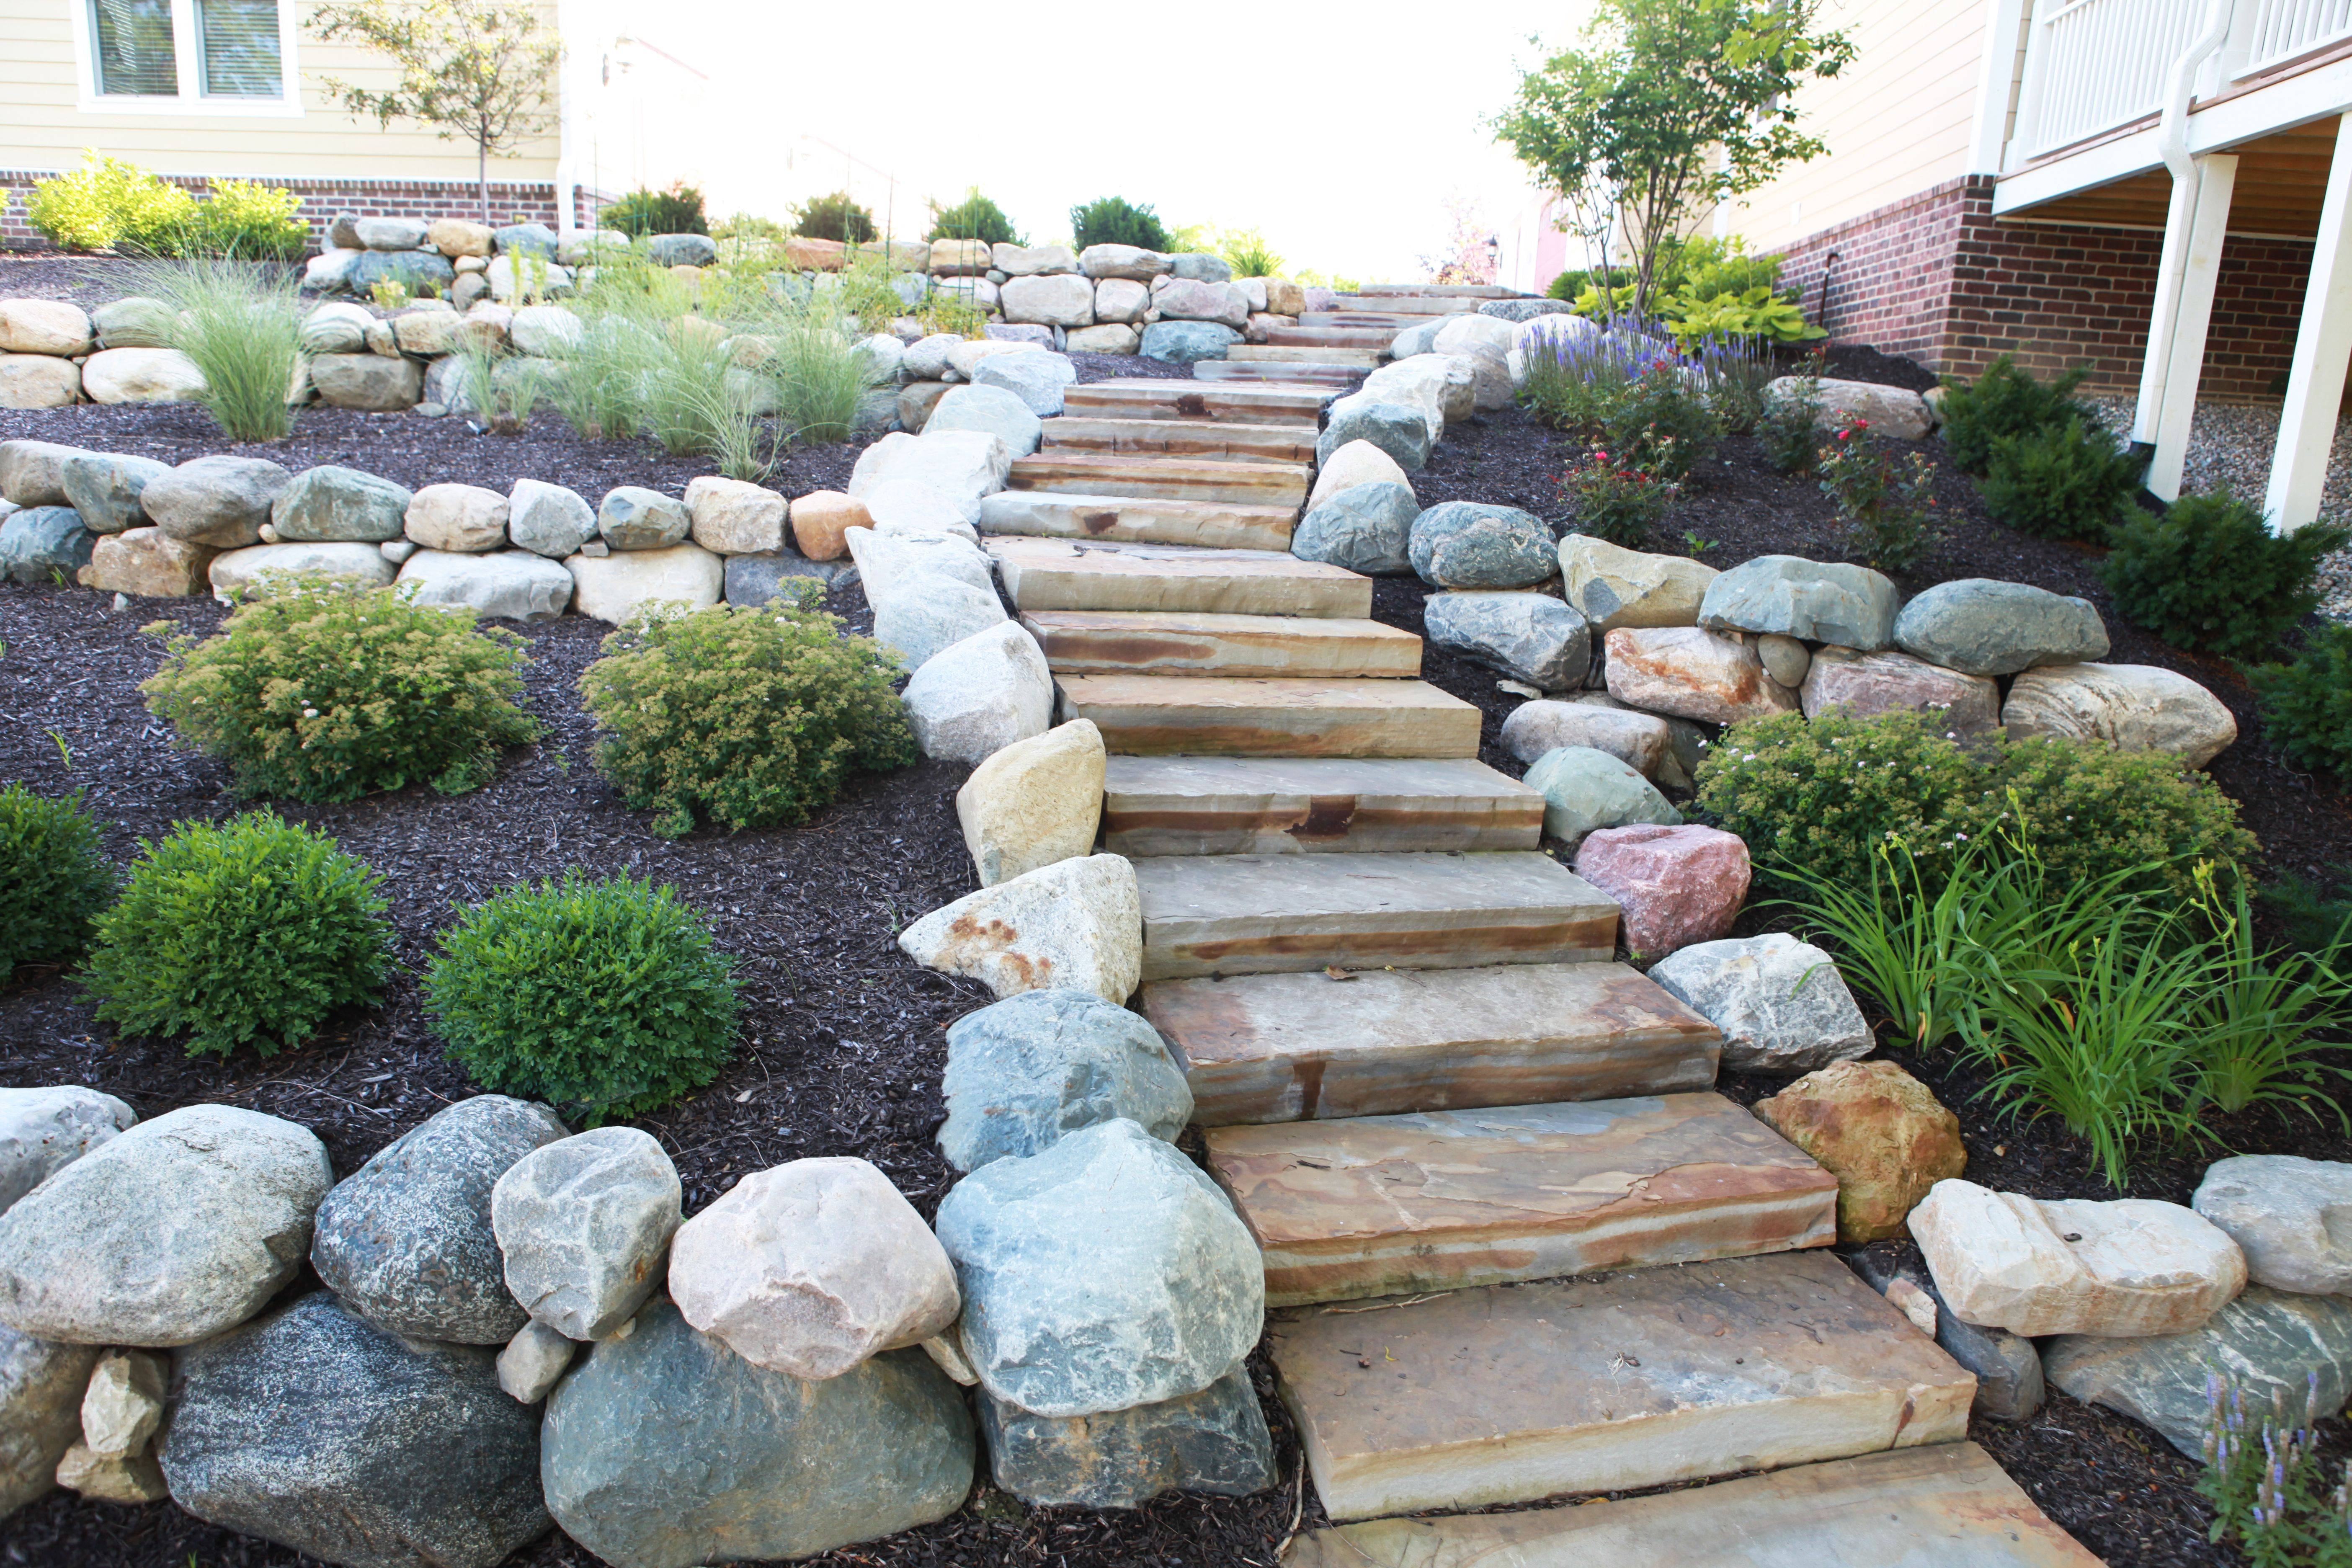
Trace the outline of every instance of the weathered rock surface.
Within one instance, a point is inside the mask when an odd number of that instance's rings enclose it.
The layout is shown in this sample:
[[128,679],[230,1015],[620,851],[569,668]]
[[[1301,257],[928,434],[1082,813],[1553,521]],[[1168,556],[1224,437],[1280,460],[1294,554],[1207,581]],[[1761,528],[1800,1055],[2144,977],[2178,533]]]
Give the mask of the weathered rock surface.
[[1271,1436],[1245,1366],[1237,1366],[1204,1390],[1181,1398],[1108,1413],[1062,1418],[1037,1415],[988,1394],[980,1400],[980,1418],[996,1485],[1031,1505],[1129,1510],[1171,1490],[1241,1497],[1273,1487],[1276,1479]]
[[130,1350],[105,1352],[93,1368],[79,1405],[81,1438],[93,1454],[118,1458],[142,1451],[161,1425],[170,1372],[167,1358],[152,1351]]
[[1341,398],[1331,405],[1327,424],[1317,440],[1318,463],[1332,460],[1342,448],[1360,444],[1381,452],[1403,470],[1418,471],[1424,468],[1434,439],[1428,416],[1417,405],[1380,399],[1365,392]]
[[1736,1070],[1796,1074],[1868,1054],[1875,1038],[1828,953],[1780,932],[1762,936],[1703,942],[1684,948],[1651,968],[1649,978],[1714,1023],[1725,1034],[1724,1065]]
[[1758,556],[1717,575],[1707,584],[1697,623],[1707,629],[1781,635],[1809,642],[1829,643],[1865,653],[1887,647],[1899,595],[1891,579],[1867,568],[1838,563],[1822,563],[1790,555]]
[[1924,1085],[1890,1061],[1846,1061],[1813,1072],[1753,1106],[1755,1113],[1838,1177],[1840,1242],[1859,1245],[1906,1235],[1906,1216],[1938,1181],[1961,1176],[1968,1163],[1957,1117]]
[[2189,767],[2202,767],[2237,739],[2237,725],[2228,708],[2195,679],[2158,667],[2095,663],[2036,667],[2016,677],[2001,711],[2001,721],[2011,740],[2049,734],[2076,740],[2103,740],[2123,751],[2160,751],[2178,756]]
[[67,1086],[48,1088],[0,1089],[0,1212],[6,1211],[49,1175],[105,1143],[137,1121],[135,1111],[120,1099],[88,1088]]
[[77,512],[67,507],[38,507],[12,510],[0,518],[0,579],[28,584],[75,581],[80,569],[90,562],[98,536],[83,526]]
[[1947,582],[1927,589],[1904,605],[1892,631],[1896,646],[1923,660],[1969,675],[2006,676],[2044,664],[2064,665],[2104,658],[2111,646],[2103,621],[2090,602],[2021,584],[1978,578]]
[[81,399],[80,368],[71,360],[49,355],[0,353],[0,408],[28,410],[72,406]]
[[499,549],[508,542],[509,498],[494,490],[472,485],[447,483],[426,486],[415,493],[405,514],[404,535],[425,549],[455,553],[485,552]]
[[49,355],[62,357],[87,354],[92,346],[93,328],[90,318],[78,306],[67,301],[43,298],[0,299],[0,353]]
[[1142,331],[1140,355],[1170,363],[1189,364],[1206,360],[1223,359],[1233,345],[1242,341],[1243,333],[1220,322],[1163,320],[1150,322]]
[[859,455],[846,493],[858,499],[887,479],[910,479],[929,484],[952,496],[974,502],[1004,488],[1013,457],[1003,442],[985,430],[928,430],[919,437],[898,431],[885,436]]
[[402,564],[397,583],[404,590],[412,592],[418,603],[465,606],[478,616],[536,623],[560,616],[573,597],[574,580],[564,564],[524,550],[498,551],[481,554],[418,550]]
[[2195,1212],[2230,1236],[2244,1254],[2250,1281],[2281,1290],[2333,1295],[2352,1294],[2352,1164],[2282,1154],[2227,1157],[2210,1164],[2191,1201]]
[[1433,587],[1463,589],[1530,588],[1552,577],[1557,568],[1556,548],[1549,527],[1531,514],[1515,508],[1451,500],[1423,510],[1412,525],[1409,554],[1414,571]]
[[932,655],[910,680],[901,695],[917,743],[926,756],[977,763],[1013,742],[1045,733],[1052,722],[1055,697],[1054,679],[1034,637],[1007,619]]
[[1328,458],[1318,461],[1315,481],[1309,491],[1307,505],[1310,511],[1341,491],[1368,484],[1390,483],[1406,487],[1410,493],[1410,481],[1403,468],[1389,455],[1370,442],[1350,442],[1337,447]]
[[1546,691],[1573,690],[1583,685],[1591,655],[1589,627],[1580,613],[1549,594],[1469,591],[1432,594],[1424,602],[1425,633],[1431,643]]
[[265,592],[278,584],[337,582],[372,587],[388,584],[394,581],[395,568],[376,545],[349,542],[262,544],[222,552],[211,560],[208,581],[215,596],[228,601]]
[[1621,939],[1628,951],[1648,961],[1660,958],[1691,944],[1726,938],[1745,902],[1752,871],[1746,844],[1735,835],[1698,825],[1633,825],[1604,827],[1585,837],[1575,858],[1574,871],[1619,904]]
[[1598,635],[1621,627],[1692,626],[1697,625],[1699,605],[1718,571],[1690,559],[1634,552],[1592,536],[1570,532],[1559,542],[1558,555],[1568,602],[1583,613]]
[[[1877,435],[1898,440],[1925,440],[1936,423],[1920,394],[1907,389],[1871,383],[1822,377],[1814,383],[1820,399],[1815,427],[1826,431],[1856,418],[1864,419]],[[1766,384],[1765,400],[1772,405],[1794,394],[1801,378],[1786,375]]]
[[97,534],[114,534],[150,522],[141,498],[150,481],[170,471],[168,464],[128,455],[84,454],[66,458],[59,468],[66,502],[79,513],[82,525]]
[[783,495],[757,484],[714,476],[703,476],[689,481],[682,500],[689,520],[689,532],[695,543],[721,555],[778,551],[783,547],[788,507]]
[[1171,258],[1162,253],[1120,244],[1103,244],[1086,247],[1077,257],[1077,265],[1087,276],[1098,279],[1126,279],[1145,282],[1171,271]]
[[145,1453],[123,1456],[100,1456],[84,1444],[77,1443],[60,1458],[56,1468],[57,1484],[94,1500],[132,1505],[164,1500],[169,1495],[168,1485],[153,1455]]
[[282,542],[353,542],[373,544],[402,537],[405,514],[414,498],[410,490],[391,481],[352,468],[328,465],[307,469],[295,477],[272,503],[269,519]]
[[971,1171],[998,1159],[1037,1154],[1069,1132],[1119,1118],[1133,1121],[1153,1136],[1172,1142],[1191,1116],[1193,1103],[1185,1078],[1156,1030],[1137,1015],[1090,992],[1055,988],[1027,992],[966,1015],[948,1029],[948,1061],[941,1087],[948,1115],[937,1137],[942,1151],[958,1171]]
[[1043,420],[1015,394],[1001,386],[976,384],[952,386],[936,400],[921,427],[925,432],[979,431],[997,437],[1015,459],[1036,452],[1043,430]]
[[862,503],[838,491],[816,491],[792,500],[789,512],[794,542],[803,554],[814,561],[835,560],[847,552],[846,532],[852,529],[870,529],[872,521]]
[[906,669],[917,672],[935,656],[1009,619],[995,592],[937,576],[898,582],[884,592],[868,592],[874,613],[873,637],[879,644],[898,655]]
[[[1400,472],[1400,480],[1362,483],[1331,492],[1314,502],[1292,534],[1290,551],[1301,559],[1326,563],[1369,575],[1409,575],[1413,570],[1408,551],[1413,524],[1422,510]],[[1348,447],[1378,451],[1366,443],[1357,442]]]
[[263,459],[220,456],[194,458],[148,481],[141,499],[148,516],[167,534],[185,542],[231,548],[257,542],[273,502],[293,478],[287,468]]
[[663,1282],[669,1242],[681,1223],[682,1187],[673,1163],[656,1138],[637,1129],[606,1126],[543,1144],[522,1156],[498,1177],[491,1190],[489,1214],[507,1289],[531,1318],[575,1340],[598,1342],[618,1331]]
[[577,1349],[577,1342],[534,1319],[519,1331],[499,1352],[496,1363],[500,1390],[521,1404],[530,1405],[543,1400],[571,1364]]
[[596,514],[583,497],[564,487],[530,479],[518,479],[509,492],[507,536],[516,547],[557,563],[577,552],[583,544],[598,536]]
[[1076,381],[1076,368],[1066,356],[1056,352],[1033,354],[998,355],[982,362],[971,374],[971,384],[1006,391],[1016,396],[1026,408],[1042,418],[1060,416],[1065,406],[1064,389]]
[[1594,830],[1637,823],[1679,825],[1682,816],[1640,770],[1611,753],[1589,747],[1567,746],[1544,753],[1528,770],[1523,781],[1546,797],[1544,835],[1574,846]]
[[0,1325],[0,1520],[51,1489],[60,1460],[80,1437],[79,1408],[83,1392],[99,1352],[93,1346],[51,1342]]
[[982,886],[987,888],[1057,861],[1091,853],[1100,819],[1108,754],[1099,730],[1092,721],[1081,718],[1001,749],[981,763],[956,794],[958,816]]
[[107,349],[91,355],[81,366],[81,387],[88,400],[101,405],[118,405],[190,402],[200,398],[207,388],[203,373],[186,353],[168,347],[122,347]]
[[685,541],[692,524],[688,508],[681,500],[645,487],[622,485],[608,491],[599,504],[597,515],[600,537],[615,552],[664,550]]
[[1054,985],[1091,992],[1115,1003],[1124,1003],[1139,980],[1141,966],[1141,910],[1134,871],[1124,857],[1094,855],[1058,861],[960,899],[912,922],[899,936],[899,946],[924,966],[980,979],[1001,998]]
[[1918,713],[1936,729],[1963,739],[2000,728],[2000,696],[1997,683],[1989,677],[1965,675],[1893,650],[1861,655],[1843,648],[1824,647],[1811,658],[1800,691],[1802,709],[1809,719],[1834,710],[1861,720],[1897,712]]
[[1604,668],[1610,695],[1632,707],[1682,718],[1723,724],[1800,709],[1799,697],[1769,678],[1755,648],[1695,626],[1615,629],[1606,633]]
[[1521,704],[1505,720],[1500,737],[1505,749],[1523,762],[1531,763],[1561,747],[1587,747],[1610,753],[1654,779],[1669,752],[1671,738],[1666,721],[1655,715],[1578,702],[1538,699]]
[[1870,1286],[1885,1295],[1899,1289],[1895,1281],[1922,1295],[1935,1314],[1934,1336],[1938,1345],[1978,1378],[1973,1413],[2009,1422],[2029,1421],[2042,1407],[2047,1396],[2042,1358],[2033,1342],[2000,1328],[1970,1325],[1947,1308],[1925,1266],[1906,1258],[1899,1243],[1863,1247],[1847,1255],[1847,1261]]
[[321,401],[333,407],[371,412],[392,412],[414,406],[422,399],[423,366],[414,360],[370,353],[314,355],[308,363],[309,376]]
[[602,558],[575,553],[562,563],[574,582],[574,605],[579,613],[619,625],[643,615],[667,615],[705,608],[719,603],[724,583],[724,559],[689,542],[660,549],[620,551]]
[[119,534],[100,534],[94,543],[90,563],[82,568],[78,579],[84,587],[137,596],[187,596],[205,591],[210,563],[218,552],[215,548],[174,539],[152,526],[130,529]]

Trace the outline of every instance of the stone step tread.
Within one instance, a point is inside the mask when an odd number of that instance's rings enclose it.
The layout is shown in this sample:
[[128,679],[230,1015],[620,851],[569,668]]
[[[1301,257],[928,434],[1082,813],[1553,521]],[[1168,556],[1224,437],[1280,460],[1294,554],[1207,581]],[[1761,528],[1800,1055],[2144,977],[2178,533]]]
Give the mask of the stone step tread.
[[1316,432],[1302,426],[1254,426],[1231,421],[1099,418],[1066,416],[1044,421],[1042,439],[1044,448],[1057,455],[1071,451],[1096,451],[1119,454],[1155,453],[1311,464],[1316,455]]
[[1360,364],[1319,363],[1258,363],[1202,360],[1194,365],[1194,374],[1200,382],[1229,384],[1255,382],[1306,384],[1339,391],[1351,385],[1365,375],[1367,368]]
[[1254,856],[1146,858],[1133,861],[1143,907],[1143,980],[1327,969],[1441,968],[1608,961],[1614,953],[1619,910],[1614,901],[1548,856],[1531,850],[1468,854],[1365,853],[1343,857]]
[[1194,1122],[1206,1127],[1625,1097],[1709,1089],[1714,1084],[1723,1038],[1714,1025],[1630,966],[1611,962],[1360,973],[1340,980],[1319,972],[1159,982],[1141,988],[1142,1011],[1179,1054],[1195,1099]]
[[1386,349],[1402,328],[1386,324],[1270,328],[1265,335],[1270,346],[1328,346]]
[[1544,800],[1539,793],[1476,760],[1168,757],[1113,756],[1108,762],[1102,823],[1106,848],[1124,856],[1519,849],[1538,848]]
[[1134,496],[1298,507],[1304,503],[1312,472],[1310,464],[1141,454],[1073,452],[1018,458],[1011,466],[1008,489]]
[[1381,351],[1290,346],[1242,344],[1230,347],[1226,353],[1227,363],[1318,363],[1340,366],[1360,367],[1367,371],[1377,366],[1385,356]]
[[1237,502],[1092,495],[1055,491],[1004,490],[982,499],[977,527],[982,534],[1251,550],[1286,554],[1297,517],[1297,508]]
[[1329,311],[1304,313],[1297,319],[1297,327],[1302,329],[1328,328],[1389,328],[1399,331],[1427,322],[1428,315],[1372,309],[1348,309]]
[[1475,312],[1480,301],[1475,299],[1408,295],[1339,295],[1336,309],[1342,312],[1360,310],[1425,317]]
[[1207,1169],[1227,1192],[1264,1252],[1269,1307],[1378,1297],[1826,1246],[1835,1240],[1838,1181],[1745,1108],[1719,1094],[1708,1092],[1223,1128],[1206,1134]]
[[1166,378],[1124,378],[1069,386],[1064,392],[1065,415],[1129,418],[1213,419],[1260,425],[1318,425],[1321,409],[1333,394],[1318,388],[1274,385],[1205,386],[1193,380]]
[[1476,300],[1530,298],[1520,290],[1498,284],[1479,285],[1413,283],[1382,283],[1365,285],[1356,289],[1353,298],[1394,297],[1417,297],[1433,299],[1462,299]]
[[1326,1511],[1341,1521],[1428,1510],[1475,1508],[1559,1495],[1637,1489],[1964,1438],[1976,1380],[1832,1254],[1802,1251],[1635,1270],[1604,1277],[1460,1289],[1374,1311],[1326,1307],[1284,1309],[1266,1322],[1273,1358]]
[[1202,677],[1275,678],[1324,676],[1410,679],[1420,674],[1422,640],[1412,634],[1367,619],[1139,611],[1024,611],[1022,618],[1057,674],[1152,673]]
[[1286,1568],[1562,1568],[1643,1563],[1647,1568],[1887,1568],[1891,1564],[1942,1564],[1948,1568],[2101,1568],[2101,1561],[2052,1521],[1980,1446],[1963,1441],[1902,1448],[1806,1465],[1645,1497],[1517,1512],[1425,1519],[1388,1519],[1318,1530],[1299,1538],[1285,1559]]
[[1143,675],[1071,675],[1059,678],[1062,719],[1088,718],[1101,729],[1108,751],[1118,754],[1277,757],[1468,758],[1477,753],[1480,715],[1477,708],[1418,679],[1294,679]]
[[1015,606],[1022,610],[1167,610],[1370,619],[1372,581],[1328,563],[1308,562],[1281,552],[992,535],[983,542]]

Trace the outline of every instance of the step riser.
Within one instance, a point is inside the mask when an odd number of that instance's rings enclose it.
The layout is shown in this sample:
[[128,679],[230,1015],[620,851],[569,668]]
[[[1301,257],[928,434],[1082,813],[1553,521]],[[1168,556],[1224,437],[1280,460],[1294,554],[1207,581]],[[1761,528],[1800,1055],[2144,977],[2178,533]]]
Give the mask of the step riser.
[[1067,497],[1055,492],[1005,491],[982,499],[979,530],[982,534],[1287,552],[1297,516],[1291,509],[1255,507],[1241,503],[1177,502],[1129,497]]
[[1145,674],[1242,678],[1413,678],[1419,674],[1421,647],[1418,639],[1381,636],[1374,624],[1318,619],[1297,623],[1318,630],[1319,635],[1163,626],[1136,631],[1055,624],[1049,613],[1044,621],[1024,616],[1024,624],[1037,639],[1051,668],[1057,674]]
[[1301,425],[1312,429],[1319,423],[1320,410],[1328,395],[1318,391],[1276,388],[1205,386],[1196,382],[1165,381],[1137,386],[1098,383],[1065,388],[1065,416],[1126,419],[1213,420],[1251,425]]
[[1173,471],[1154,474],[1141,466],[1156,459],[1088,461],[1083,458],[1024,458],[1014,461],[1008,484],[1013,489],[1186,500],[1216,501],[1294,509],[1303,505],[1308,488],[1307,470],[1285,465],[1279,473],[1264,469],[1217,475],[1215,463],[1168,459]]
[[1304,363],[1360,367],[1367,371],[1376,367],[1385,356],[1378,351],[1274,346],[1243,344],[1228,348],[1226,357],[1227,363]]
[[1212,421],[1204,430],[1190,422],[1139,420],[1081,419],[1066,416],[1044,421],[1043,447],[1047,453],[1076,452],[1196,457],[1255,461],[1312,463],[1316,454],[1316,435],[1302,426],[1286,429],[1231,426],[1220,431]]
[[1196,378],[1204,383],[1298,383],[1343,391],[1361,379],[1365,372],[1360,367],[1322,363],[1276,363],[1202,361],[1194,366]]
[[1465,921],[1412,929],[1401,921],[1382,922],[1393,928],[1372,931],[1327,929],[1245,938],[1196,933],[1193,922],[1147,923],[1142,977],[1145,982],[1205,976],[1315,972],[1334,966],[1346,970],[1471,968],[1510,963],[1544,964],[1605,962],[1614,956],[1617,921],[1614,914],[1580,921],[1551,920],[1516,921],[1460,917]]
[[1475,711],[1465,718],[1445,710],[1396,713],[1299,710],[1271,705],[1256,710],[1223,706],[1213,710],[1191,707],[1172,700],[1146,707],[1097,705],[1064,685],[1063,720],[1086,717],[1101,728],[1108,751],[1118,755],[1178,756],[1356,758],[1464,758],[1476,755],[1477,722]]
[[1475,312],[1480,303],[1477,300],[1435,299],[1404,295],[1384,296],[1342,296],[1338,300],[1341,312],[1356,310],[1425,317]]
[[1386,349],[1402,328],[1381,324],[1367,326],[1306,327],[1268,329],[1267,342],[1274,346],[1325,346],[1377,349]]

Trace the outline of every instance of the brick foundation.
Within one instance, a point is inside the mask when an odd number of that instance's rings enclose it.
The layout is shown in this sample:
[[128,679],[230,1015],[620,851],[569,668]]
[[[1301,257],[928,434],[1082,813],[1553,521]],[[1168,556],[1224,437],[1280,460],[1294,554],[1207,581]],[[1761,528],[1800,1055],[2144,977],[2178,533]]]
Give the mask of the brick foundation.
[[[310,225],[314,245],[324,247],[327,228],[336,216],[348,212],[362,216],[478,218],[480,208],[479,187],[472,182],[425,180],[342,180],[255,176],[256,183],[291,190],[304,201],[299,216]],[[29,225],[26,205],[36,181],[54,177],[57,171],[0,169],[0,247],[40,249],[48,245]],[[537,222],[557,226],[555,187],[551,182],[492,182],[489,190],[493,223]],[[576,194],[580,220],[584,226],[593,216],[596,199],[584,188]],[[165,176],[200,196],[210,193],[205,178]]]
[[[1990,178],[1956,180],[1816,235],[1784,251],[1783,282],[1802,289],[1804,310],[1838,341],[1868,344],[1949,374],[1972,376],[2003,352],[2041,374],[2088,363],[2087,389],[2136,392],[2162,241],[2154,232],[1994,220]],[[2227,403],[2273,399],[2291,360],[2313,248],[2309,242],[2231,237],[2223,248],[2200,396]]]

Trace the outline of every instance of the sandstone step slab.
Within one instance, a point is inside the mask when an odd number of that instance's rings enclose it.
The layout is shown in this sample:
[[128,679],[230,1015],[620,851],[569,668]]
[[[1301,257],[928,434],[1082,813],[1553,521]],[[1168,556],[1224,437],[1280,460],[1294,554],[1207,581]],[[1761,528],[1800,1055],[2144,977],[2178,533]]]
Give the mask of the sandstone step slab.
[[982,533],[1255,550],[1287,553],[1297,514],[1296,508],[1217,501],[1171,500],[1152,498],[1081,495],[1062,492],[1004,490],[982,499],[978,528]]
[[1203,361],[1192,366],[1199,382],[1220,384],[1254,383],[1297,384],[1340,392],[1352,386],[1367,374],[1362,365],[1316,362],[1301,363]]
[[1838,1181],[1742,1106],[1714,1092],[1224,1128],[1206,1134],[1207,1164],[1263,1249],[1269,1307],[1372,1298],[1826,1246],[1835,1240]]
[[1370,619],[1372,581],[1344,569],[1276,552],[996,536],[983,542],[1008,594],[1019,610],[1144,610]]
[[1331,311],[1305,313],[1297,318],[1297,326],[1303,329],[1356,328],[1401,331],[1428,321],[1426,315],[1367,309],[1350,309]]
[[1381,351],[1242,344],[1228,348],[1225,358],[1230,363],[1313,363],[1360,367],[1367,371],[1376,367],[1385,356]]
[[1108,760],[1102,824],[1106,848],[1123,856],[1538,849],[1544,801],[1539,793],[1475,760],[1161,757],[1113,756]]
[[1619,909],[1612,900],[1549,857],[1530,850],[1470,854],[1365,853],[1340,857],[1253,856],[1146,858],[1133,862],[1143,908],[1143,981],[1327,969],[1459,968],[1496,964],[1605,962],[1614,955]]
[[1043,421],[1043,452],[1057,456],[1072,453],[1153,454],[1236,460],[1312,464],[1316,454],[1316,432],[1300,426],[1251,426],[1233,422],[1074,417],[1066,416]]
[[[1366,284],[1355,290],[1355,298],[1395,298],[1456,299],[1475,301],[1531,297],[1507,286],[1413,283]],[[1340,295],[1343,300],[1351,296]]]
[[1530,1511],[1429,1519],[1389,1519],[1319,1530],[1300,1538],[1284,1560],[1285,1568],[2101,1568],[2101,1561],[2048,1519],[1982,1447],[1969,1441],[1897,1449],[1812,1464],[1657,1495]]
[[1413,323],[1405,321],[1401,324],[1385,322],[1350,326],[1308,326],[1268,328],[1265,340],[1270,346],[1318,346],[1385,349],[1392,342],[1397,331]]
[[1267,679],[1140,675],[1060,677],[1062,719],[1087,718],[1101,729],[1108,750],[1117,754],[1164,756],[1422,758],[1470,758],[1477,752],[1479,714],[1477,709],[1419,679]]
[[1160,612],[1043,611],[1024,613],[1023,619],[1056,674],[1133,673],[1223,678],[1332,677],[1411,679],[1420,674],[1422,640],[1413,635],[1370,620]]
[[1272,1356],[1326,1511],[1341,1521],[1436,1509],[1468,1509],[1567,1494],[1636,1489],[1964,1438],[1976,1380],[1832,1254],[1806,1251],[1637,1270],[1599,1278],[1462,1289],[1376,1311],[1328,1307],[1291,1308],[1268,1317]]
[[1194,420],[1223,420],[1253,425],[1303,425],[1312,429],[1319,424],[1321,409],[1334,395],[1314,387],[1203,385],[1194,381],[1168,378],[1132,378],[1072,385],[1064,391],[1065,416]]
[[1480,300],[1474,299],[1400,294],[1387,295],[1339,295],[1335,308],[1341,312],[1370,311],[1423,318],[1476,311]]
[[1195,1099],[1194,1123],[1207,1127],[1615,1098],[1709,1089],[1714,1083],[1723,1039],[1714,1025],[1633,968],[1612,962],[1558,965],[1506,964],[1484,968],[1361,973],[1342,980],[1319,973],[1160,982],[1141,988],[1143,1013],[1179,1055]]
[[1305,502],[1312,468],[1301,463],[1223,460],[1210,458],[1076,452],[1021,458],[1012,464],[1007,488],[1014,489],[1244,503],[1297,509]]

